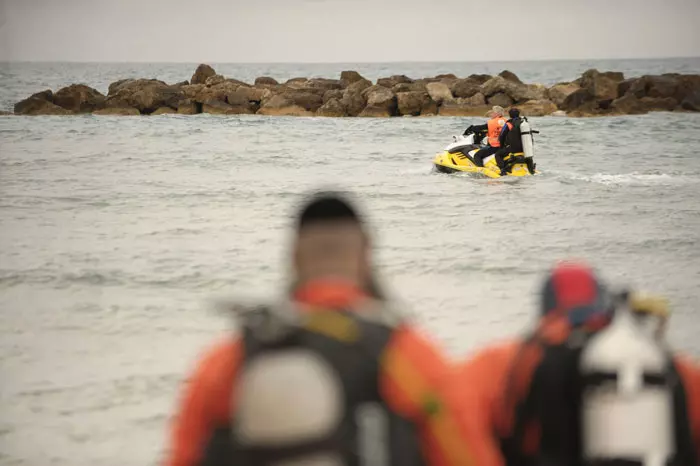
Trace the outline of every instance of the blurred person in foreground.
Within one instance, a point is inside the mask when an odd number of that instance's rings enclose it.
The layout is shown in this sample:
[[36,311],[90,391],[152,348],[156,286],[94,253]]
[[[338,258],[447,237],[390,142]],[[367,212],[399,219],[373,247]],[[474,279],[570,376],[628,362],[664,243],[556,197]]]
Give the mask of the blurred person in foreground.
[[461,397],[461,418],[477,423],[482,431],[491,433],[487,448],[500,452],[501,458],[493,465],[697,465],[700,436],[700,374],[698,367],[685,358],[671,355],[653,333],[639,324],[635,313],[661,312],[651,301],[625,299],[617,303],[589,267],[585,264],[566,263],[556,266],[546,279],[541,298],[541,315],[533,331],[527,336],[484,349],[458,367],[451,385],[455,397]]
[[482,441],[469,442],[469,423],[457,423],[441,392],[449,366],[439,351],[383,300],[373,280],[370,237],[361,218],[348,201],[334,193],[322,193],[309,200],[299,215],[292,255],[295,280],[290,299],[282,304],[244,313],[241,332],[211,349],[200,362],[185,389],[173,428],[167,466],[262,465],[354,466],[364,464],[401,465],[478,465]]

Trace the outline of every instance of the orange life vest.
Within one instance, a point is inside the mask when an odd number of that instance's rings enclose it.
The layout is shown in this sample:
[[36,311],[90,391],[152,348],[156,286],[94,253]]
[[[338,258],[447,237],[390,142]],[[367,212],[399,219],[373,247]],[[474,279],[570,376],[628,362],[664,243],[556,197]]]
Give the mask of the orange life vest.
[[490,119],[487,123],[488,131],[487,135],[489,144],[492,147],[500,147],[499,136],[502,129],[506,122],[505,117],[500,116]]

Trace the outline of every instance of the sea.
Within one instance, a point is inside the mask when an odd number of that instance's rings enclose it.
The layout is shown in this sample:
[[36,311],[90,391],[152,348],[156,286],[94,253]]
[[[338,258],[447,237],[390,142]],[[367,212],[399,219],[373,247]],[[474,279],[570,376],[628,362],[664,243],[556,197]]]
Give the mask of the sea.
[[[536,159],[541,175],[515,180],[489,180],[433,173],[432,158],[477,118],[334,119],[212,115],[140,117],[0,117],[0,465],[156,465],[163,459],[169,423],[185,378],[207,347],[232,332],[233,318],[217,305],[223,300],[251,302],[279,297],[289,284],[291,227],[298,204],[315,190],[328,188],[348,191],[362,207],[371,228],[377,273],[388,294],[456,362],[484,346],[528,331],[539,311],[539,294],[546,272],[560,260],[575,259],[589,261],[612,288],[629,287],[667,296],[672,314],[667,337],[672,349],[700,357],[700,152],[700,113],[654,113],[646,115],[581,119],[546,117],[529,119],[537,131]],[[622,71],[628,76],[671,72],[700,73],[700,58],[691,59],[480,63],[212,64],[219,74],[249,81],[262,74],[283,80],[294,77],[337,77],[342,70],[356,70],[371,79],[397,74],[418,78],[447,72],[462,76],[511,70],[527,82],[551,83],[573,80],[588,68]],[[0,63],[0,108],[5,109],[34,92],[82,82],[105,93],[110,82],[129,77],[157,78],[172,83],[190,78],[197,64]]]

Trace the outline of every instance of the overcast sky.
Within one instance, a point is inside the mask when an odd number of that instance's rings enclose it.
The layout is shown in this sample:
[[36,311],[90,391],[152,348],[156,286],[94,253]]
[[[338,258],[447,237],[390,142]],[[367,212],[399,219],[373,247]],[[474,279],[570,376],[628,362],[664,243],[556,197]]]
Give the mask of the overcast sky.
[[402,0],[0,0],[0,61],[292,62],[457,61],[608,58],[634,58],[700,55],[700,0],[534,0],[528,1]]

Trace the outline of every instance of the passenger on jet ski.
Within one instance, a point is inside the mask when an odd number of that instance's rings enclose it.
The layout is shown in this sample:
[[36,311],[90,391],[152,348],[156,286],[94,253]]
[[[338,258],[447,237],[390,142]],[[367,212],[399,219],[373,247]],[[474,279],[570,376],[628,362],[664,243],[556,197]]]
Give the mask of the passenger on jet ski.
[[[525,117],[520,117],[520,111],[516,108],[511,108],[509,112],[510,119],[506,123],[501,132],[499,137],[499,141],[501,148],[494,153],[497,164],[501,171],[501,176],[507,175],[507,169],[506,162],[512,160],[515,154],[523,153],[524,149],[522,140],[521,125],[523,121],[527,121]],[[525,157],[525,162],[531,175],[535,173],[535,165],[532,157]]]
[[501,146],[499,139],[499,135],[506,124],[505,116],[505,110],[500,106],[494,106],[490,112],[490,118],[485,125],[473,125],[466,129],[464,135],[472,133],[481,133],[486,132],[488,139],[488,146],[480,149],[473,157],[475,164],[480,167],[483,167],[483,160],[487,157],[495,153]]

